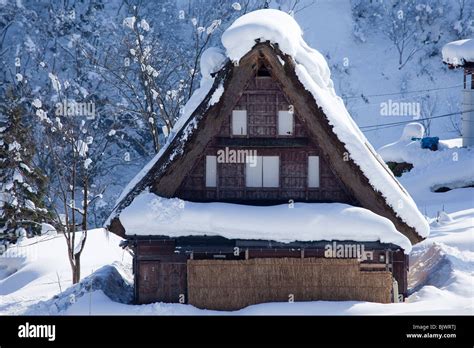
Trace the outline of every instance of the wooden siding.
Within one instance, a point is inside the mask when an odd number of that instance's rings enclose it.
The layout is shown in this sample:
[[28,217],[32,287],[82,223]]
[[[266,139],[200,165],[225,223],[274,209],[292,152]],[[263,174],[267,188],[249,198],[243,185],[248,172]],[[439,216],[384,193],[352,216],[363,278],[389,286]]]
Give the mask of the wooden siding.
[[136,279],[140,285],[139,288],[137,302],[140,303],[163,302],[172,303],[178,303],[181,296],[186,296],[186,260],[181,260],[161,259],[163,260],[145,261],[138,261],[138,271]]
[[[307,133],[304,126],[299,119],[295,116],[294,134],[290,135],[278,135],[278,110],[290,110],[290,104],[278,85],[271,77],[256,77],[251,79],[234,107],[235,110],[247,110],[248,120],[248,130],[247,135],[242,137],[261,137],[267,138],[276,137],[306,137]],[[225,115],[225,119],[219,134],[222,137],[240,137],[242,136],[232,136],[231,127],[231,120],[230,115]]]
[[394,276],[398,283],[398,290],[400,295],[401,293],[404,297],[408,296],[408,280],[409,256],[402,251],[397,252],[393,253],[393,261],[392,259],[393,268],[392,272]]
[[[288,202],[288,200],[314,202],[340,202],[352,204],[357,204],[345,187],[332,171],[329,162],[324,158],[318,145],[309,141],[306,130],[296,112],[294,116],[294,132],[290,135],[278,135],[278,110],[291,110],[290,104],[278,85],[272,78],[267,76],[263,77],[255,76],[248,84],[236,104],[234,109],[241,110],[247,110],[248,118],[248,130],[246,136],[233,136],[231,128],[231,114],[226,115],[220,131],[208,144],[205,151],[181,185],[176,196],[186,200],[197,201],[221,201],[241,203],[246,202]],[[255,150],[258,156],[279,156],[280,163],[279,188],[250,188],[245,185],[245,163],[217,163],[217,187],[206,187],[205,180],[205,159],[207,155],[216,156],[219,150],[225,150],[226,146],[221,145],[228,143],[236,145],[227,147],[231,150]],[[320,156],[320,188],[308,188],[308,156]]]
[[180,296],[186,296],[186,291],[187,287],[186,280],[186,255],[178,255],[174,253],[175,248],[175,244],[173,240],[166,241],[158,241],[139,243],[137,246],[134,264],[135,270],[135,291],[137,303],[165,302],[176,303],[180,301]]
[[[261,241],[239,241],[220,238],[205,237],[193,238],[185,237],[176,239],[137,239],[134,243],[134,251],[135,297],[138,303],[149,303],[159,301],[174,303],[188,303],[205,306],[202,299],[205,293],[215,290],[206,289],[201,292],[203,285],[189,277],[197,277],[196,273],[190,274],[189,265],[204,259],[210,269],[205,272],[211,272],[217,285],[227,281],[224,273],[232,272],[232,261],[268,260],[273,263],[284,262],[288,271],[294,266],[296,271],[303,264],[317,264],[320,274],[310,288],[305,290],[300,287],[301,282],[312,282],[306,277],[295,276],[292,286],[297,296],[294,301],[314,299],[328,299],[330,295],[332,300],[364,299],[360,296],[370,296],[365,300],[382,301],[390,301],[388,289],[365,289],[375,285],[381,271],[398,281],[398,293],[407,296],[407,279],[408,257],[402,250],[391,250],[388,246],[368,244],[365,249],[372,252],[373,258],[361,262],[355,259],[325,258],[325,246],[328,242],[305,243],[305,247],[294,245],[284,247],[272,246]],[[279,297],[267,293],[261,289],[257,289],[258,294],[245,294],[245,301],[252,301],[257,296],[262,296],[265,301],[281,301]],[[356,288],[360,286],[365,291],[382,291],[377,294],[362,295],[359,289],[348,289],[341,283],[352,282],[351,277],[370,281],[365,285],[354,281],[352,285]],[[335,276],[328,282],[324,281],[324,290],[316,281],[322,277],[321,273],[334,274],[333,264],[339,265],[344,272]],[[259,272],[261,277],[272,277],[262,268]],[[255,270],[250,267],[245,277],[250,277]],[[357,274],[352,274],[354,265],[357,265]],[[242,263],[249,265],[259,263],[259,261],[252,262]],[[231,267],[222,273],[221,267]],[[214,289],[223,296],[222,289]],[[224,297],[216,301],[226,301]],[[294,258],[298,261],[287,261]],[[239,252],[235,253],[237,245]],[[283,279],[288,275],[282,274]],[[239,287],[245,287],[242,283]]]

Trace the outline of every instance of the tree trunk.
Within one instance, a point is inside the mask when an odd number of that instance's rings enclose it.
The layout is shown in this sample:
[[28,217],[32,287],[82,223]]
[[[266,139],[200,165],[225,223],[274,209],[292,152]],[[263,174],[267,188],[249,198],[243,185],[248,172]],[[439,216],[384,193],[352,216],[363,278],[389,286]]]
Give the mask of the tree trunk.
[[75,255],[74,257],[74,261],[72,267],[72,281],[74,285],[80,281],[80,255]]

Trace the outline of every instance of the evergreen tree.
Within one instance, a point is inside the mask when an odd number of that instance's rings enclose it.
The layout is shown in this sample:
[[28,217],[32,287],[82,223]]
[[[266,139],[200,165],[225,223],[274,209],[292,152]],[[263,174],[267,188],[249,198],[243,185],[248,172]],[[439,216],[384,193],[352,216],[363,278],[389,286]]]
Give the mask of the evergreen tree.
[[44,198],[46,179],[34,165],[33,160],[35,152],[34,140],[26,121],[25,110],[21,103],[21,99],[15,95],[14,89],[8,89],[5,98],[0,105],[0,230],[0,237],[14,242],[19,236],[37,234],[41,232],[41,223],[48,217],[48,211],[44,207]]

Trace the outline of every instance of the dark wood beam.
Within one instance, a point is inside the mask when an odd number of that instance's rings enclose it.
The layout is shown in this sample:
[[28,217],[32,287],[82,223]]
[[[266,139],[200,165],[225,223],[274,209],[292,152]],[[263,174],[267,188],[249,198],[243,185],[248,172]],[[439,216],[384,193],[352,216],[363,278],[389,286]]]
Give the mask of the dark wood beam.
[[291,147],[304,147],[308,146],[309,142],[309,138],[293,138],[289,137],[273,138],[245,138],[241,137],[237,138],[231,138],[217,137],[217,146],[238,147],[282,147],[286,148]]

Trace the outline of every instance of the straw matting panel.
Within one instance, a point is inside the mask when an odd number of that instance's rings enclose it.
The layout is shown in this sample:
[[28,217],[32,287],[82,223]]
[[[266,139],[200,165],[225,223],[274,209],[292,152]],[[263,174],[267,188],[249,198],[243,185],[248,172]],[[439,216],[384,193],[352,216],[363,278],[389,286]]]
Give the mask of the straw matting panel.
[[391,301],[392,276],[389,271],[363,272],[359,271],[359,262],[354,259],[290,258],[262,258],[246,260],[188,260],[187,268],[188,290],[188,302],[196,307],[221,310],[235,310],[254,304],[266,302],[299,301],[330,300],[359,300],[386,303]]

